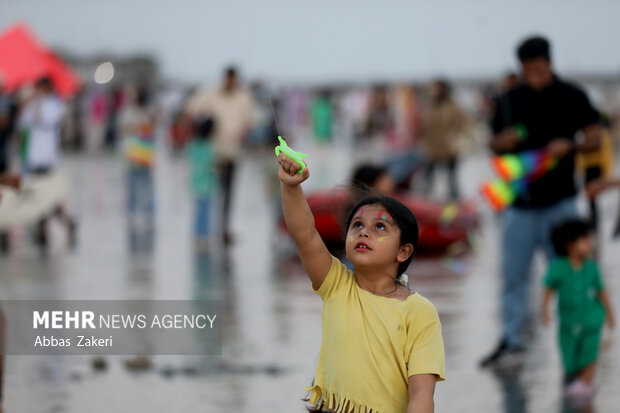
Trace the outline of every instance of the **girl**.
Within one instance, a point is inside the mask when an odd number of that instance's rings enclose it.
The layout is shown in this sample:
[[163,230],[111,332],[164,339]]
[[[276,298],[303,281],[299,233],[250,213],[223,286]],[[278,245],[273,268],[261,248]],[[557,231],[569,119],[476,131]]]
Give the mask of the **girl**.
[[210,228],[212,224],[210,218],[210,213],[213,194],[216,188],[216,178],[214,160],[214,150],[211,142],[213,137],[212,135],[215,125],[212,118],[204,118],[197,121],[195,129],[196,131],[194,138],[189,143],[186,148],[186,156],[189,162],[190,170],[190,188],[195,200],[195,209],[194,232],[197,250],[205,250],[208,246],[208,238],[211,232]]
[[565,372],[566,396],[582,396],[591,397],[594,393],[593,379],[604,319],[612,329],[615,322],[609,299],[602,282],[597,264],[591,258],[594,248],[591,232],[593,228],[587,223],[578,219],[572,219],[564,222],[552,231],[552,241],[558,257],[551,261],[545,280],[545,291],[543,297],[542,310],[543,324],[548,325],[550,320],[549,303],[554,292],[558,292],[559,340]]
[[428,413],[434,410],[433,395],[436,381],[444,380],[444,353],[440,321],[433,305],[417,293],[412,293],[398,282],[411,261],[418,237],[417,221],[409,209],[393,199],[385,197],[368,198],[356,205],[349,216],[345,248],[347,257],[353,265],[355,271],[350,271],[336,258],[331,256],[314,226],[314,219],[300,186],[309,176],[307,167],[301,174],[295,173],[301,166],[283,153],[278,157],[284,217],[314,291],[323,299],[322,331],[323,337],[317,369],[313,386],[307,389],[310,393],[310,403],[318,410],[338,413],[361,412],[405,412]]

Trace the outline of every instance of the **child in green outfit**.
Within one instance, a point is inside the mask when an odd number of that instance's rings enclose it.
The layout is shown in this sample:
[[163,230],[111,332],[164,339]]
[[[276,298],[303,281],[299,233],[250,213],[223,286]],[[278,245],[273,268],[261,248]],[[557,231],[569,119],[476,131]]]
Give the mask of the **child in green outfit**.
[[189,143],[186,149],[186,155],[189,161],[190,177],[190,188],[195,201],[195,207],[194,232],[197,249],[204,249],[207,245],[207,240],[211,232],[211,225],[210,218],[211,212],[212,196],[216,188],[216,180],[214,162],[214,151],[211,142],[212,134],[215,126],[212,118],[205,118],[199,119],[196,123],[194,139]]
[[577,219],[573,219],[564,222],[552,231],[552,241],[558,257],[551,261],[544,283],[546,287],[543,298],[542,310],[543,324],[548,325],[550,320],[549,305],[553,292],[558,291],[559,341],[566,377],[566,396],[591,397],[594,393],[593,379],[603,324],[605,320],[611,329],[615,324],[613,312],[596,263],[591,257],[594,249],[591,226],[587,222]]

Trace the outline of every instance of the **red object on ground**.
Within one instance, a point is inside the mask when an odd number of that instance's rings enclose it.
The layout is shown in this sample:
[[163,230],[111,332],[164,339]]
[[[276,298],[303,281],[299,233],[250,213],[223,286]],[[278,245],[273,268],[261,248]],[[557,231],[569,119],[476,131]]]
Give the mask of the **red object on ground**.
[[[405,205],[413,212],[417,219],[419,228],[419,236],[418,249],[435,252],[445,250],[451,245],[458,242],[468,242],[470,231],[478,227],[478,218],[473,204],[463,203],[459,204],[457,216],[446,223],[442,223],[440,219],[442,213],[448,204],[429,200],[419,197],[397,195],[393,197]],[[326,244],[331,245],[343,245],[345,235],[343,225],[350,206],[347,192],[324,191],[308,195],[307,200],[313,214],[317,230]],[[282,217],[280,223],[281,228],[286,230],[286,226]]]
[[66,98],[77,92],[80,86],[80,80],[77,74],[70,68],[54,53],[36,39],[25,24],[16,24],[0,34],[0,85],[4,91],[11,92],[22,86],[35,82],[44,76],[49,78],[59,96]]

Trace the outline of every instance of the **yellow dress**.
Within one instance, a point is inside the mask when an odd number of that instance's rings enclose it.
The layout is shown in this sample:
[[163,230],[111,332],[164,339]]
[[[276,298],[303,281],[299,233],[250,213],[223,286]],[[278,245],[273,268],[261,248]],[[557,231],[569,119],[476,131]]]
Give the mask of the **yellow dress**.
[[310,393],[310,403],[320,409],[332,409],[336,412],[406,412],[408,401],[408,378],[413,375],[424,374],[435,374],[438,381],[443,380],[445,375],[444,349],[439,318],[436,309],[427,299],[416,293],[403,300],[378,296],[363,289],[357,284],[353,272],[349,270],[336,258],[332,256],[332,266],[326,278],[317,292],[323,300],[322,327],[322,344],[313,386],[306,389]]

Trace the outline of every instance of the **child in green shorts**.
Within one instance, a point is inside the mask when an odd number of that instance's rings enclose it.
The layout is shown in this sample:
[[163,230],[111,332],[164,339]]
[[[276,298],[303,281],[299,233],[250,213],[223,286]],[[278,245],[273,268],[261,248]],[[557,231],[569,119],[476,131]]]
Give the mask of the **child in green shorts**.
[[559,333],[559,341],[565,373],[566,396],[592,397],[594,393],[593,379],[603,324],[605,320],[611,329],[614,325],[614,319],[607,293],[603,285],[597,264],[591,257],[594,249],[591,226],[587,222],[577,219],[573,219],[564,222],[552,231],[552,240],[557,256],[551,262],[544,281],[546,287],[543,298],[542,310],[543,324],[548,325],[550,320],[549,303],[554,292],[558,293]]

